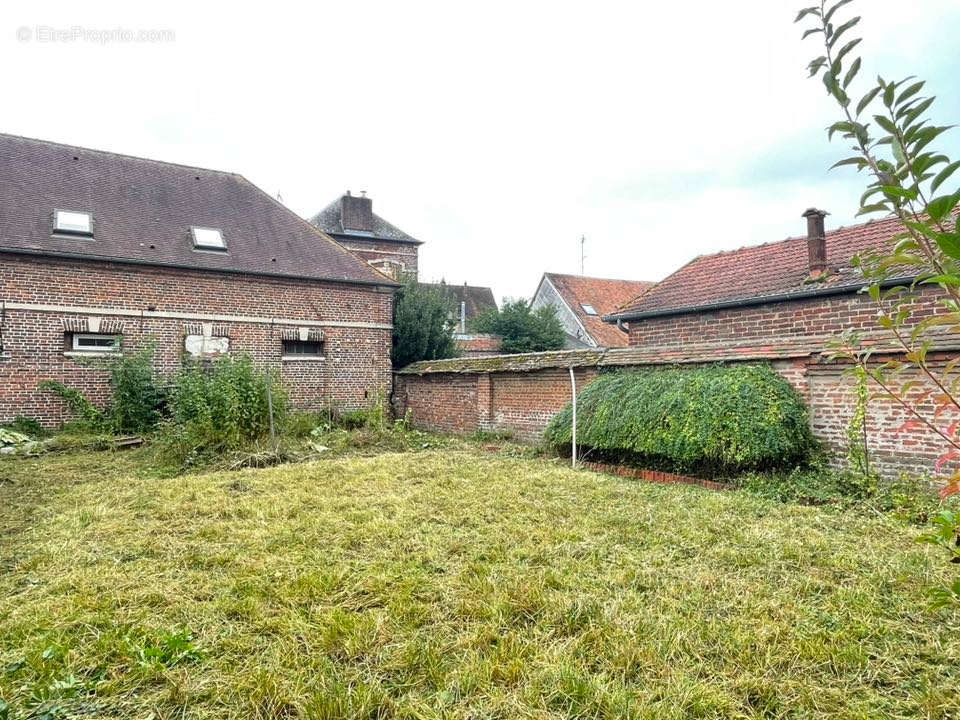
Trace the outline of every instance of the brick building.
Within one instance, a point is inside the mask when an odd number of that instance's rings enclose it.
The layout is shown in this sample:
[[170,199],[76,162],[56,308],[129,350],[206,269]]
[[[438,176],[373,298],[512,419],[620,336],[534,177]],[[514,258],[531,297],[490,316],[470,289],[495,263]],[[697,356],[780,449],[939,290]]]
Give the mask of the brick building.
[[653,286],[652,282],[600,278],[552,273],[544,273],[533,297],[531,308],[535,310],[547,305],[554,308],[566,334],[565,347],[569,349],[607,347],[626,347],[629,343],[628,333],[618,326],[603,322],[603,317],[618,310]]
[[399,279],[406,275],[416,278],[418,274],[418,248],[422,243],[372,212],[372,199],[363,194],[358,197],[348,192],[310,218],[310,223],[334,239],[373,267],[392,278]]
[[[823,211],[807,211],[807,235],[776,242],[698,257],[606,319],[629,332],[630,347],[416,363],[397,374],[396,404],[424,426],[467,432],[479,429],[508,430],[521,439],[537,440],[551,417],[571,399],[570,368],[580,389],[600,372],[621,369],[720,362],[768,362],[795,387],[808,406],[813,433],[824,442],[838,464],[844,461],[849,423],[855,407],[853,381],[846,372],[848,365],[829,359],[828,342],[846,329],[857,329],[874,348],[877,361],[897,355],[897,349],[876,323],[877,305],[860,290],[865,282],[851,261],[854,255],[885,249],[900,228],[897,220],[882,220],[825,232]],[[898,471],[931,472],[947,446],[924,428],[905,422],[910,418],[897,403],[881,396],[870,400],[866,420],[867,450],[873,467],[890,476]],[[955,359],[960,348],[960,335],[951,327],[933,329],[929,358],[934,365]],[[939,289],[927,285],[913,299],[914,322],[941,311]],[[934,413],[933,399],[920,403],[920,412]],[[902,284],[906,277],[892,278],[889,284]]]
[[0,423],[24,414],[54,426],[68,417],[62,402],[35,389],[39,380],[56,379],[104,404],[109,396],[105,360],[154,343],[157,371],[168,376],[189,356],[211,356],[224,352],[249,354],[258,366],[278,369],[295,405],[314,409],[330,404],[357,408],[391,384],[390,349],[394,283],[239,175],[0,134]]

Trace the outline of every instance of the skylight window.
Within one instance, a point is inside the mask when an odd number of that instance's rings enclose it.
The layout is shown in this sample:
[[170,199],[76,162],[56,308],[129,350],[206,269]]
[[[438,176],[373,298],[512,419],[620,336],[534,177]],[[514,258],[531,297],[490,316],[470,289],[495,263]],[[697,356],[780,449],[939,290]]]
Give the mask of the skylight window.
[[598,314],[594,307],[589,304],[581,304],[582,309],[589,315],[594,316]]
[[195,248],[210,250],[226,250],[226,245],[220,229],[197,227],[192,227],[191,230]]
[[78,235],[93,236],[92,214],[86,212],[82,212],[61,210],[55,210],[54,217],[54,231],[60,233],[74,234]]

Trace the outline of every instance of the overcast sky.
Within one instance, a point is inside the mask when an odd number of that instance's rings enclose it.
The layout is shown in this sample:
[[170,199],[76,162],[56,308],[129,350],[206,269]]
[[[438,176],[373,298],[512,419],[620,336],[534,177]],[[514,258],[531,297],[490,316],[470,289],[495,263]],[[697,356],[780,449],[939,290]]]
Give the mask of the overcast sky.
[[[375,212],[421,240],[421,278],[491,286],[497,296],[530,296],[543,271],[580,272],[580,234],[586,235],[586,275],[658,281],[696,255],[803,234],[802,210],[813,205],[829,210],[828,227],[852,223],[864,179],[849,170],[826,171],[843,153],[842,143],[828,144],[823,130],[837,115],[819,83],[805,78],[804,66],[819,48],[791,23],[801,0],[642,2],[364,2],[258,3],[250,13],[239,4],[5,2],[0,37],[4,95],[1,131],[240,173],[307,217],[347,190],[369,192]],[[859,0],[850,6],[863,14],[863,81],[879,72],[890,78],[915,73],[942,99],[933,107],[940,122],[960,121],[960,1],[914,0],[906,6],[893,0]],[[172,31],[173,38],[138,41],[51,38],[51,31],[74,29]],[[942,146],[960,158],[960,130]]]

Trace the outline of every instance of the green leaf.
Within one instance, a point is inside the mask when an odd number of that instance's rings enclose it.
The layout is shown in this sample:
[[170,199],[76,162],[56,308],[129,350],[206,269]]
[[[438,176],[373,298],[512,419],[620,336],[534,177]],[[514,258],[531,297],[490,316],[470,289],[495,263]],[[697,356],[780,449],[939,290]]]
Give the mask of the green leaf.
[[877,212],[889,212],[889,207],[884,203],[879,203],[875,204],[862,206],[856,214],[856,217]]
[[847,54],[858,44],[863,40],[859,38],[851,41],[846,44],[838,53],[835,59],[835,62],[840,63]]
[[935,95],[923,100],[916,106],[911,109],[904,117],[904,126],[907,126],[913,123],[916,118],[918,117],[931,106],[935,99]]
[[794,21],[795,23],[801,20],[809,14],[814,14],[820,16],[821,12],[819,7],[812,6],[800,10]]
[[812,28],[805,31],[802,36],[802,39],[806,39],[809,36],[816,33],[821,33],[824,31],[820,28]]
[[888,108],[892,107],[896,88],[896,84],[891,84],[886,85],[884,91],[883,102]]
[[896,136],[898,133],[898,129],[894,123],[886,117],[882,115],[874,115],[874,119],[878,125],[892,136]]
[[856,156],[841,160],[833,164],[829,169],[831,170],[838,167],[850,165],[857,165],[859,170],[868,165],[866,160],[860,156]]
[[831,48],[838,41],[844,32],[853,27],[861,20],[860,16],[857,16],[839,26],[833,33],[827,45]]
[[830,8],[823,16],[823,23],[829,23],[832,17],[838,9],[847,4],[853,1],[851,0],[840,0]]
[[856,115],[859,116],[863,111],[873,100],[882,88],[878,85],[864,95],[858,104],[856,110]]
[[839,121],[832,124],[828,129],[828,139],[831,140],[835,132],[839,132],[850,133],[854,132],[853,124],[847,121]]
[[958,198],[956,194],[951,194],[938,197],[930,201],[925,209],[927,213],[933,221],[940,222],[951,214],[955,207],[957,206]]
[[925,85],[925,81],[920,81],[910,86],[905,90],[896,98],[895,105],[899,106],[907,99],[911,97],[918,92]]
[[827,58],[824,56],[820,56],[814,60],[809,63],[808,67],[809,73],[808,77],[812,77],[817,74],[820,69],[825,66],[827,62]]
[[954,259],[960,259],[960,233],[944,233],[937,236],[937,243],[941,250],[948,256]]
[[845,90],[849,86],[857,74],[861,66],[861,58],[858,57],[854,60],[843,79],[842,86]]
[[935,192],[960,166],[960,161],[957,161],[950,164],[939,173],[937,175],[931,183],[931,192]]

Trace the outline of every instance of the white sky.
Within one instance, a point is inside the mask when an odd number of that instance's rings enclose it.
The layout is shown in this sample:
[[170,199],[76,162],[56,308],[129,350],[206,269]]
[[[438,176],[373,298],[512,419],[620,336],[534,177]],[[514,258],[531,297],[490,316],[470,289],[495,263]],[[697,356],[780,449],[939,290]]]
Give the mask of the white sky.
[[[5,69],[2,131],[241,173],[306,217],[347,190],[367,190],[378,214],[427,243],[421,248],[421,278],[492,286],[496,296],[530,296],[543,271],[579,272],[579,235],[587,235],[587,275],[659,280],[696,255],[803,234],[802,211],[812,204],[830,210],[829,226],[852,223],[863,180],[850,170],[825,171],[844,151],[840,141],[828,146],[824,129],[836,116],[819,82],[806,79],[804,66],[820,49],[791,23],[801,0],[739,0],[735,2],[446,2],[392,1],[230,4],[6,1],[0,21],[0,66]],[[915,0],[905,7],[895,0],[859,0],[846,8],[862,13],[864,67],[857,88],[878,71],[888,77],[919,74],[939,96],[937,120],[956,121],[960,110],[955,78],[960,67],[960,1]],[[173,42],[39,41],[40,27],[175,31]],[[960,156],[960,130],[942,148]],[[31,39],[17,39],[25,26]]]

